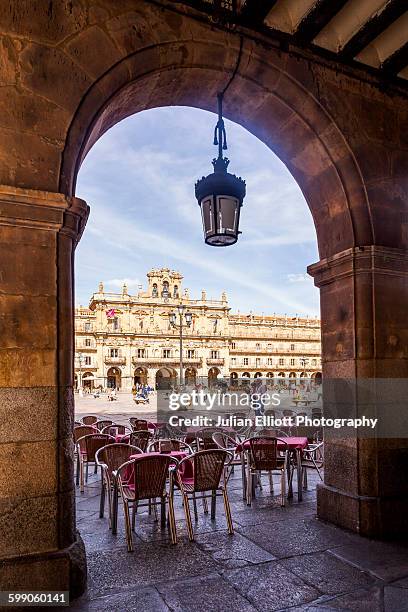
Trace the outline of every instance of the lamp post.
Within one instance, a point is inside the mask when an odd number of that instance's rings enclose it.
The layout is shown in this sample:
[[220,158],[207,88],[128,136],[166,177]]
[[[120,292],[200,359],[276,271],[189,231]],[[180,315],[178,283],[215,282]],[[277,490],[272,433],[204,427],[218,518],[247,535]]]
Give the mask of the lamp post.
[[84,357],[82,353],[78,353],[78,361],[80,370],[79,387],[79,394],[82,398],[83,395],[82,380],[82,366]]
[[[179,329],[179,345],[180,359],[179,363],[180,371],[180,388],[183,384],[183,329],[185,324],[188,327],[190,327],[192,323],[192,316],[191,312],[186,311],[186,306],[180,303],[177,307],[177,312],[171,312],[169,316],[171,326],[175,329]],[[179,321],[177,324],[177,315],[178,314]]]
[[304,370],[307,366],[309,362],[309,359],[304,357],[301,357],[300,360],[301,365]]

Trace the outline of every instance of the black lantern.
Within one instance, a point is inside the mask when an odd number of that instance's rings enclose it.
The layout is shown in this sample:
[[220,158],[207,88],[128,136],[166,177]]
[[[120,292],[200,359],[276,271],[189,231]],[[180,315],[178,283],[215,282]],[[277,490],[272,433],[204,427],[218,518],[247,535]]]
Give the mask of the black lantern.
[[223,157],[223,150],[227,149],[226,133],[222,113],[223,92],[218,95],[218,121],[215,128],[214,137],[214,145],[218,145],[218,157],[212,161],[214,169],[213,173],[197,181],[195,188],[195,194],[201,209],[205,243],[214,246],[228,246],[236,243],[240,233],[239,228],[240,211],[246,192],[245,180],[227,172],[229,160]]

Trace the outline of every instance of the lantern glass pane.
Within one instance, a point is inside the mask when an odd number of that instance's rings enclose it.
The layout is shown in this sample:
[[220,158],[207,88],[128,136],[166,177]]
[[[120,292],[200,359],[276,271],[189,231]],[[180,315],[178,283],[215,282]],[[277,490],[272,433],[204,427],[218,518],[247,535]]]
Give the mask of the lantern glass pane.
[[214,197],[210,196],[203,199],[201,203],[202,220],[203,224],[204,237],[213,234],[215,230],[214,225],[214,203],[213,198]]
[[226,233],[226,232],[235,234],[237,231],[239,203],[239,199],[222,195],[217,197],[218,211],[218,228],[219,233]]

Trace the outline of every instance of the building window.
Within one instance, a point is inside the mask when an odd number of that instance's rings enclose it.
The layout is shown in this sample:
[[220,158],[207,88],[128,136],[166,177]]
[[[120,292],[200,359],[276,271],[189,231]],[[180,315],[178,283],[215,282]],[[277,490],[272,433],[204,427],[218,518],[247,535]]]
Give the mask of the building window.
[[231,349],[235,349],[236,348],[236,344],[237,343],[233,342],[231,344]]
[[273,360],[272,358],[268,358],[267,361],[267,365],[273,365]]
[[260,343],[256,343],[256,350],[260,350],[261,346]]
[[219,357],[219,351],[217,350],[212,350],[210,353],[210,358],[213,359],[218,359]]
[[293,351],[295,350],[295,344],[291,344],[290,346],[290,350]]
[[244,357],[243,360],[243,365],[249,365],[249,359],[248,357]]
[[140,358],[144,358],[146,355],[146,350],[142,348],[138,348],[140,349],[137,349],[137,357]]
[[293,366],[295,365],[295,360],[296,359],[292,358],[290,360],[290,365]]
[[189,349],[187,352],[187,358],[190,359],[194,359],[196,355],[195,354],[195,350],[193,349]]
[[91,339],[87,338],[85,340],[85,345],[86,347],[90,347],[91,345]]
[[158,297],[158,288],[156,283],[154,283],[152,289],[152,297]]
[[312,365],[315,366],[317,365],[317,360],[316,359],[312,359]]
[[260,358],[258,356],[256,359],[256,367],[259,367],[261,362]]
[[163,349],[163,358],[170,358],[171,356],[171,349]]
[[110,357],[117,357],[119,356],[119,352],[117,348],[111,348],[110,351]]
[[92,365],[91,364],[91,357],[89,356],[85,356],[84,364],[88,366]]
[[283,358],[279,358],[279,365],[281,366],[285,365],[285,359]]
[[87,332],[91,331],[92,327],[90,322],[85,322],[84,327],[85,332]]
[[175,285],[173,291],[173,296],[174,298],[178,298],[179,296],[178,287],[179,286]]
[[169,285],[168,281],[164,281],[163,284],[162,297],[167,298],[169,297]]
[[119,321],[117,317],[116,316],[113,320],[113,329],[114,331],[118,331],[119,329]]
[[234,357],[232,358],[231,359],[231,365],[236,365],[236,358]]

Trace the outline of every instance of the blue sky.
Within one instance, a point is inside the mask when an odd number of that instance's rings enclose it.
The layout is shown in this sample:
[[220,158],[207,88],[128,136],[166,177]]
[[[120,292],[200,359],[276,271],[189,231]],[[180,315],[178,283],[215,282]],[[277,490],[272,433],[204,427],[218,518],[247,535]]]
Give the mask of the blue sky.
[[306,266],[318,260],[316,237],[312,217],[300,189],[282,162],[260,141],[239,125],[226,121],[228,143],[229,171],[246,179],[247,193],[241,215],[240,228],[242,232],[237,244],[227,248],[216,248],[204,245],[200,211],[194,195],[194,181],[212,171],[211,159],[217,154],[212,142],[216,116],[208,112],[191,108],[171,107],[144,111],[126,119],[112,128],[96,143],[87,156],[79,173],[76,195],[85,199],[91,208],[90,218],[76,253],[76,303],[86,305],[101,279],[109,291],[119,290],[126,278],[130,293],[136,293],[139,284],[146,285],[146,272],[152,268],[167,267],[180,271],[184,277],[183,286],[189,288],[191,297],[199,297],[202,289],[206,289],[208,298],[218,298],[225,289],[233,312],[296,314],[319,316],[318,291],[306,273]]

